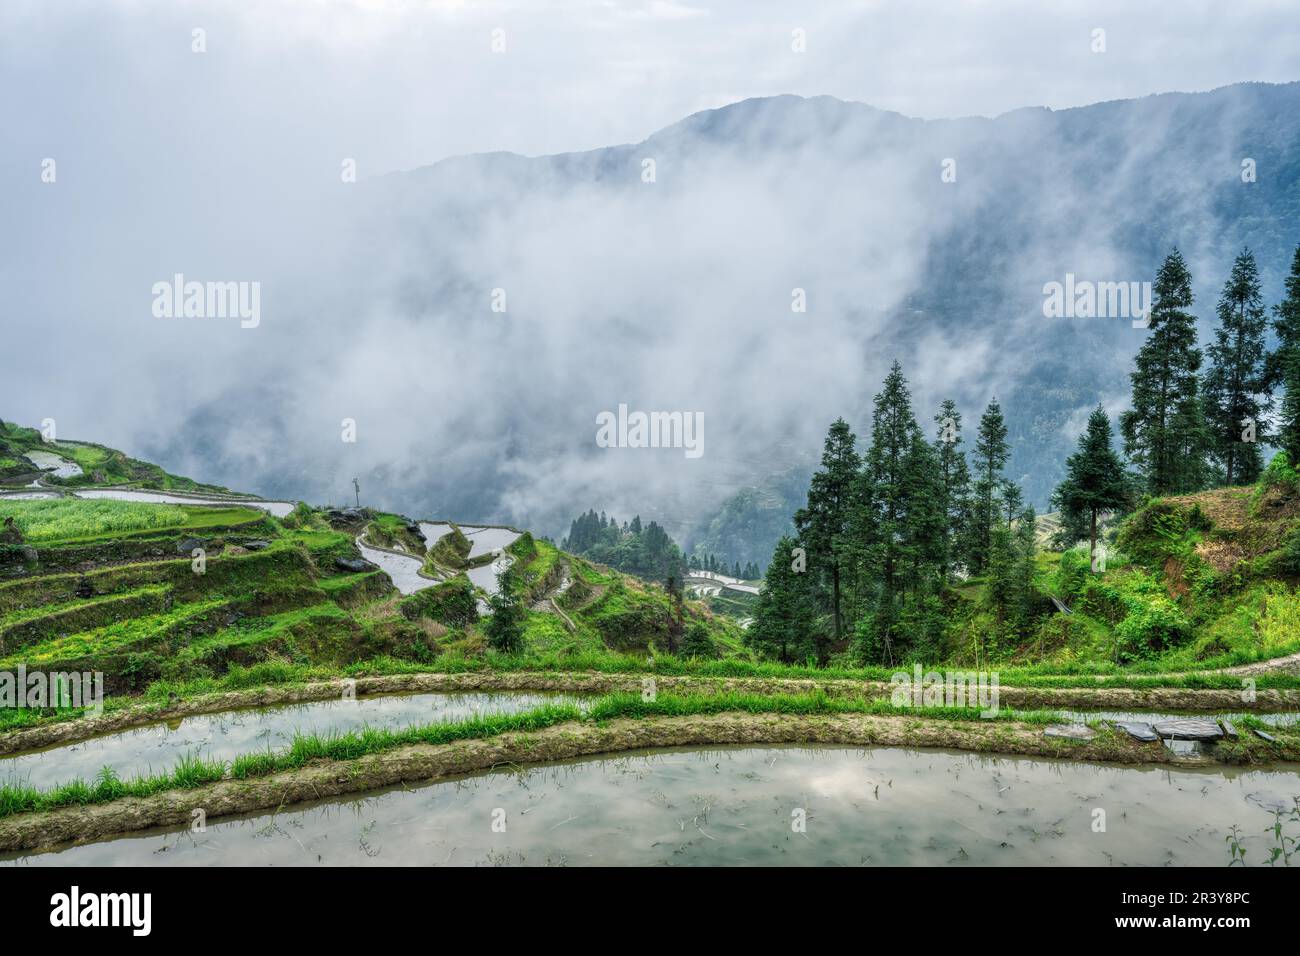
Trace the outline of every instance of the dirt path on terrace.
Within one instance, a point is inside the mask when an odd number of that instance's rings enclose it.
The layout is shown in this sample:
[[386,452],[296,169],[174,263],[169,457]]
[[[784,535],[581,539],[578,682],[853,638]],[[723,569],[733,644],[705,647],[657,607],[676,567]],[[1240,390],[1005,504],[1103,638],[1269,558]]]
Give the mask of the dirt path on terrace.
[[1233,667],[1219,669],[1211,672],[1235,675],[1249,675],[1275,672],[1300,673],[1300,652],[1290,655]]
[[514,732],[492,738],[439,745],[413,745],[348,761],[323,762],[261,778],[223,781],[190,790],[169,791],[145,798],[126,798],[102,805],[63,808],[0,819],[0,851],[32,850],[95,840],[149,828],[188,826],[194,809],[202,809],[210,820],[228,815],[277,810],[300,803],[406,783],[431,782],[499,767],[553,761],[651,748],[773,744],[827,744],[953,748],[970,751],[1109,762],[1182,765],[1206,763],[1205,758],[1189,760],[1159,746],[1143,745],[1120,734],[1104,733],[1089,742],[1074,742],[1044,737],[1042,727],[1002,721],[965,722],[856,714],[804,716],[726,713],[706,716],[614,720],[605,724],[567,723],[532,732]]
[[[709,693],[802,694],[820,690],[833,698],[888,699],[893,688],[887,682],[834,679],[738,678],[683,677],[645,674],[564,673],[475,671],[460,673],[423,673],[357,678],[354,689],[358,696],[405,693],[520,691],[552,691],[596,695],[619,691],[641,693],[643,681],[652,678],[659,693]],[[0,733],[0,755],[63,744],[152,723],[180,720],[187,716],[343,698],[346,682],[338,679],[316,683],[262,688],[205,695],[166,704],[142,704],[99,716],[52,723]],[[1000,688],[999,705],[1017,709],[1082,709],[1201,712],[1274,712],[1300,709],[1300,690],[1257,689],[1254,703],[1244,704],[1238,690],[1099,688]]]

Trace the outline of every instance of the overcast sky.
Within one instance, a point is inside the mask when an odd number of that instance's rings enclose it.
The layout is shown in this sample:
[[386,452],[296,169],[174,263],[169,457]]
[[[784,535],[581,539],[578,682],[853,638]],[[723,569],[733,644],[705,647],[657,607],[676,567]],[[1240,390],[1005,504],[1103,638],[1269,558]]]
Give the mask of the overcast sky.
[[[175,134],[191,112],[203,110],[213,148],[258,137],[267,156],[355,155],[363,175],[420,166],[452,154],[498,149],[538,155],[636,141],[692,112],[750,97],[782,93],[827,94],[925,118],[996,114],[1024,106],[1066,107],[1173,90],[1203,90],[1243,80],[1286,81],[1300,78],[1300,20],[1293,0],[1179,0],[1175,2],[1036,0],[845,0],[800,4],[767,0],[489,0],[224,0],[5,0],[0,6],[0,98],[9,149],[71,144],[90,134],[111,151],[133,148],[141,121],[160,136]],[[190,54],[192,28],[206,29],[207,54]],[[1105,30],[1105,53],[1093,53],[1093,30]],[[805,30],[806,53],[792,51],[794,30]],[[505,52],[493,53],[494,30],[504,30]]]

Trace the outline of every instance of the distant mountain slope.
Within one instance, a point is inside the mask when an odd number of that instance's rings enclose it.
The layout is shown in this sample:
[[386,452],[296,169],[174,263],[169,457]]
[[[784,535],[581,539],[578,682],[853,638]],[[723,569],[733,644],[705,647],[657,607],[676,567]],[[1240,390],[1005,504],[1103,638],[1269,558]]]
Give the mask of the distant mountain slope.
[[[657,503],[656,519],[677,539],[713,519],[730,496],[817,453],[828,423],[841,414],[863,433],[872,395],[894,357],[903,363],[925,423],[945,396],[958,400],[969,430],[994,394],[1003,403],[1013,449],[1009,472],[1042,510],[1087,412],[1100,400],[1115,410],[1127,400],[1130,359],[1146,334],[1127,318],[1046,319],[1043,286],[1071,275],[1091,281],[1149,281],[1170,245],[1179,244],[1193,269],[1204,328],[1234,255],[1247,243],[1258,255],[1268,304],[1277,300],[1283,266],[1300,240],[1300,84],[1251,84],[1200,93],[1174,93],[1065,110],[1023,109],[994,118],[923,121],[827,97],[749,100],[692,116],[635,144],[536,158],[502,154],[461,157],[362,184],[331,232],[349,238],[341,255],[300,267],[305,279],[276,286],[281,311],[312,316],[309,336],[288,318],[263,323],[267,342],[295,355],[263,374],[254,359],[231,372],[225,389],[202,389],[154,449],[156,459],[272,493],[293,485],[318,500],[338,499],[358,471],[378,500],[562,533],[568,518],[594,500],[620,515]],[[704,413],[704,453],[599,448],[594,416],[619,405]],[[357,416],[365,437],[355,448],[338,442],[337,420]],[[507,295],[507,311],[491,311],[494,289]],[[796,288],[806,293],[807,312],[791,311]],[[248,441],[248,427],[274,438],[269,444]],[[1253,163],[1255,182],[1242,181],[1245,161]]]
[[804,467],[795,467],[783,473],[771,476],[755,486],[742,489],[728,499],[721,507],[701,528],[691,545],[691,552],[700,555],[716,555],[725,565],[756,563],[761,571],[766,569],[776,543],[782,536],[793,533],[793,513],[805,504],[811,471]]

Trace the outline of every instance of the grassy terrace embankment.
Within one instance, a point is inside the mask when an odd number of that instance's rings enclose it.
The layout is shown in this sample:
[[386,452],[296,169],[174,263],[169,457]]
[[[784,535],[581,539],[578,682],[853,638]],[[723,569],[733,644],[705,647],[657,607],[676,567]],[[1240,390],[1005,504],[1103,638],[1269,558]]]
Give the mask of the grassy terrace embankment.
[[[142,696],[111,698],[99,717],[71,710],[12,720],[0,731],[0,755],[72,742],[107,733],[195,715],[341,698],[346,687],[360,696],[400,693],[503,691],[551,691],[586,694],[641,691],[649,677],[659,692],[696,695],[821,693],[834,700],[889,701],[893,686],[879,675],[863,678],[834,677],[812,668],[812,677],[793,673],[777,677],[744,672],[761,668],[703,666],[659,659],[662,670],[588,670],[540,669],[506,658],[494,669],[411,670],[403,661],[347,667],[346,678],[321,667],[266,666],[250,670],[240,668],[219,679],[180,683],[159,682]],[[1239,680],[1220,686],[1000,686],[999,706],[1022,709],[1115,710],[1200,713],[1280,712],[1300,710],[1300,678],[1281,676],[1256,689],[1253,701],[1243,701]],[[721,669],[738,672],[735,676],[715,673]]]
[[[1271,474],[1257,486],[1221,488],[1192,495],[1149,500],[1117,524],[1104,543],[1104,558],[1094,570],[1084,544],[1063,552],[1039,553],[1033,584],[1044,603],[1033,625],[1013,633],[988,606],[986,582],[976,577],[955,590],[964,599],[953,608],[945,649],[950,660],[977,650],[986,669],[1027,668],[1041,673],[1120,672],[1135,674],[1171,674],[1248,666],[1300,653],[1300,481]],[[1046,603],[1050,594],[1070,609],[1056,610]]]
[[[972,708],[899,708],[881,700],[838,699],[822,694],[724,694],[662,695],[647,701],[637,694],[613,694],[592,702],[585,712],[572,705],[548,705],[526,712],[393,730],[370,729],[334,736],[301,736],[287,750],[249,753],[227,763],[185,759],[169,773],[124,781],[107,772],[95,781],[75,781],[44,792],[15,786],[0,788],[0,850],[14,851],[96,839],[149,827],[188,824],[192,810],[201,808],[209,818],[273,808],[406,782],[435,780],[500,766],[558,760],[654,747],[777,744],[950,747],[980,752],[1128,763],[1188,763],[1159,745],[1142,744],[1099,724],[1091,741],[1069,741],[1043,736],[1043,725],[1055,719],[1048,713],[1004,711],[985,720]],[[1300,758],[1300,730],[1285,729],[1273,744],[1248,736],[1216,748],[1219,758],[1239,762]]]

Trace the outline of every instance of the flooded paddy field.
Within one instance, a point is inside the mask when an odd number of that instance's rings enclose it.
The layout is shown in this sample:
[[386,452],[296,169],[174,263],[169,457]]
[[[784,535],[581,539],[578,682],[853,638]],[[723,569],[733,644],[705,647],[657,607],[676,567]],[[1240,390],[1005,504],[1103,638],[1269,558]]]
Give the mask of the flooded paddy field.
[[74,495],[79,498],[90,499],[108,499],[149,504],[171,504],[205,506],[236,506],[262,509],[277,518],[284,518],[294,510],[294,503],[250,498],[205,497],[198,495],[185,495],[128,489],[85,489],[75,491]]
[[356,546],[364,559],[384,571],[400,594],[406,596],[440,583],[439,579],[425,576],[420,573],[423,563],[421,558],[399,554],[392,551],[373,547],[358,538],[356,542]]
[[399,728],[486,715],[526,711],[545,703],[578,702],[577,696],[549,693],[486,692],[482,693],[417,693],[329,700],[191,716],[173,722],[148,725],[58,746],[0,757],[0,784],[25,784],[45,790],[77,778],[92,780],[107,765],[123,779],[172,769],[180,758],[190,755],[227,761],[240,754],[288,748],[297,733],[340,734],[366,727]]
[[1290,808],[1300,791],[1300,765],[1251,770],[1109,766],[1062,760],[996,757],[938,750],[817,746],[658,750],[477,774],[456,780],[298,806],[290,811],[211,821],[203,832],[157,830],[42,854],[8,855],[6,865],[771,865],[1082,865],[1103,866],[1226,865],[1230,859],[1227,838],[1237,826],[1248,863],[1258,865],[1267,858],[1275,810]]
[[467,557],[471,560],[490,552],[502,550],[511,544],[520,537],[520,533],[507,528],[462,526],[462,531],[471,543],[471,549]]
[[81,475],[84,470],[76,463],[59,455],[50,452],[35,450],[29,450],[24,456],[39,468],[50,472],[51,477],[60,478],[72,478]]

